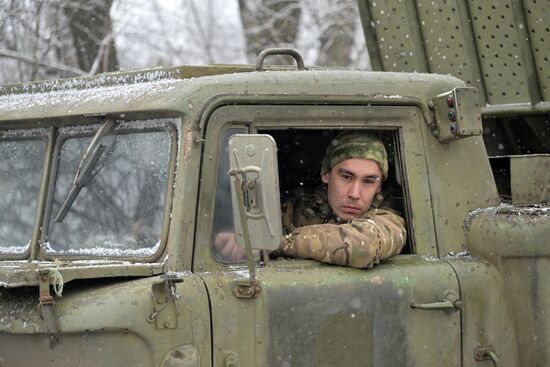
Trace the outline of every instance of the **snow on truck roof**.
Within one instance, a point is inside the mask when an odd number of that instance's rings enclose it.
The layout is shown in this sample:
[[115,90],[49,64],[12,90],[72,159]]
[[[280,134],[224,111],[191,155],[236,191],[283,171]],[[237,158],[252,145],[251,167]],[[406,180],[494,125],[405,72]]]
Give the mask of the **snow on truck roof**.
[[378,72],[339,70],[274,71],[254,72],[252,66],[196,66],[109,73],[91,77],[24,83],[0,87],[0,121],[7,121],[52,118],[63,116],[76,116],[128,112],[153,111],[165,111],[182,112],[202,103],[210,96],[220,94],[259,95],[263,94],[300,95],[317,94],[354,95],[377,95],[382,98],[397,99],[406,96],[428,101],[432,97],[464,84],[454,77],[431,74]]

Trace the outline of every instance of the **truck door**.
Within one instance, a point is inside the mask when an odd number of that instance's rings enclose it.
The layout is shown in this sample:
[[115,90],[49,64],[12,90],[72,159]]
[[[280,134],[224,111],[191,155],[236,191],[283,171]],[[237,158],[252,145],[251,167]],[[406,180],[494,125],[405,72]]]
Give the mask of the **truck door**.
[[[237,104],[220,108],[214,111],[207,123],[199,202],[194,262],[194,270],[204,281],[208,290],[211,308],[214,365],[333,366],[461,366],[460,295],[456,274],[446,262],[438,259],[428,185],[425,179],[426,166],[420,132],[422,120],[416,107],[337,106],[326,105],[246,106]],[[273,259],[255,269],[260,292],[252,296],[246,292],[249,272],[245,264],[226,260],[214,245],[216,235],[232,231],[232,224],[227,167],[227,140],[233,133],[271,133],[279,144],[279,167],[285,165],[286,170],[278,172],[282,181],[295,174],[307,172],[305,166],[291,170],[290,160],[314,156],[318,163],[322,158],[321,138],[329,139],[335,129],[334,116],[338,116],[338,128],[381,130],[388,139],[387,149],[391,151],[393,178],[400,188],[401,196],[396,198],[407,220],[409,238],[405,253],[366,270],[332,266],[307,260]],[[292,135],[300,149],[289,153],[282,140],[286,133]],[[316,144],[300,143],[299,137],[315,136]],[[281,183],[281,196],[288,189]],[[321,155],[311,153],[319,147]]]

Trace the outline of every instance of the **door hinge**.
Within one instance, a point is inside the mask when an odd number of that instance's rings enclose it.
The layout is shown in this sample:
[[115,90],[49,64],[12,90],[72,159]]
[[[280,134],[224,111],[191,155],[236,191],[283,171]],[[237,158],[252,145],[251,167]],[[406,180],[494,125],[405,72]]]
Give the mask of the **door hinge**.
[[56,313],[54,296],[50,292],[50,269],[43,269],[38,272],[39,290],[39,303],[38,307],[41,318],[44,320],[48,333],[51,337],[51,343],[58,341],[58,322]]
[[179,299],[180,295],[176,293],[175,283],[183,282],[183,279],[171,273],[166,273],[163,277],[163,281],[152,284],[152,295],[154,307],[154,311],[146,317],[147,321],[151,323],[155,321],[157,329],[175,329],[177,326],[177,311],[175,301]]

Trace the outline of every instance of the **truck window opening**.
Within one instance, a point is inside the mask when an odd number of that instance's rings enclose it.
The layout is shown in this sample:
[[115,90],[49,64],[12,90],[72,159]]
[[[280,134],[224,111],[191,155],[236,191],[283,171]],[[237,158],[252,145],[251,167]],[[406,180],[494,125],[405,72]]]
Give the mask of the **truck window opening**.
[[[272,135],[277,144],[279,180],[281,202],[284,203],[287,199],[305,192],[312,192],[321,187],[320,170],[326,148],[331,141],[341,130],[326,130],[280,129],[278,130],[262,130],[257,133]],[[221,233],[233,233],[233,221],[230,194],[230,180],[227,174],[228,168],[228,162],[227,149],[229,137],[237,133],[243,133],[242,129],[227,129],[221,144],[218,172],[218,184],[214,214],[213,243],[217,242],[216,237]],[[388,208],[398,213],[407,220],[403,190],[396,173],[396,166],[397,149],[396,138],[397,134],[393,131],[381,131],[379,133],[386,147],[390,169],[388,177],[383,184],[383,200],[379,200],[370,207],[381,207]],[[229,259],[222,256],[214,245],[213,254],[218,261],[230,263],[239,262],[234,259]],[[402,252],[406,254],[414,253],[409,239]]]

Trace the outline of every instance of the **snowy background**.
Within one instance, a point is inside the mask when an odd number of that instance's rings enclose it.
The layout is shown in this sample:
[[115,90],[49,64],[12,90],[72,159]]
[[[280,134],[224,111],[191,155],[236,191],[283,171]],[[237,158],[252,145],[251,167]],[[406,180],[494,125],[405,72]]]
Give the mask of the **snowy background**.
[[94,0],[87,1],[66,0],[0,0],[0,83],[9,83],[96,74],[100,72],[148,67],[182,65],[197,65],[215,63],[254,63],[256,54],[266,47],[291,47],[300,51],[308,65],[322,65],[366,69],[370,68],[356,2],[352,0]]

